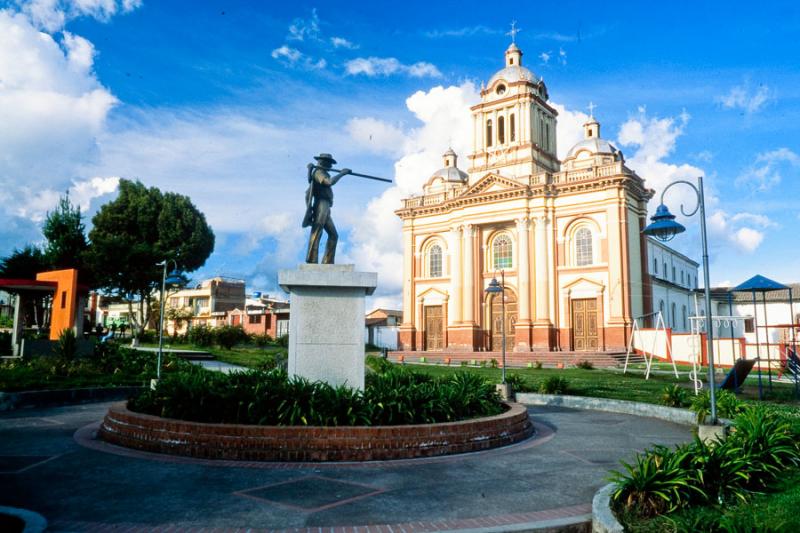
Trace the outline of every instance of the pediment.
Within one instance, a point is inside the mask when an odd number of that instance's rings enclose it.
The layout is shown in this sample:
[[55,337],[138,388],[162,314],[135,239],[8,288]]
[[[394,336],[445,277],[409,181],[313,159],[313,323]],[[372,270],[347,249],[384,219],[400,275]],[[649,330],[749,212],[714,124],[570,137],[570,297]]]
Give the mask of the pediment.
[[464,196],[482,194],[505,191],[506,190],[517,189],[523,186],[522,184],[512,179],[504,177],[498,174],[488,174],[481,178],[463,193]]
[[578,293],[586,293],[587,295],[602,294],[605,289],[605,285],[602,283],[586,277],[580,277],[562,287],[562,291],[569,294]]

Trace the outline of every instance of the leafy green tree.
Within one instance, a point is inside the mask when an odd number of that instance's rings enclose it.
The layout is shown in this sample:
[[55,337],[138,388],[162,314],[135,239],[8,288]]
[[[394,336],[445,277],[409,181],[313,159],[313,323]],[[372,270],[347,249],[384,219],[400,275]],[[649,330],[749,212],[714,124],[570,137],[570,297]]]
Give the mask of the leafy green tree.
[[91,278],[90,273],[86,271],[84,257],[88,247],[82,215],[79,207],[71,204],[68,193],[60,198],[57,208],[53,211],[48,213],[43,225],[42,231],[47,241],[45,252],[48,262],[53,269],[59,269],[74,268],[79,270],[79,275],[82,282],[87,282]]
[[48,270],[49,266],[45,253],[38,247],[34,245],[29,244],[21,249],[16,249],[8,256],[0,259],[0,277],[18,279],[35,279],[37,273]]
[[[87,261],[98,286],[115,295],[128,298],[132,326],[137,335],[149,321],[153,298],[160,288],[163,267],[158,264],[166,259],[174,260],[183,272],[191,272],[202,266],[214,249],[214,235],[204,216],[192,203],[188,197],[172,193],[162,193],[158,188],[148,188],[140,182],[121,179],[117,199],[102,206],[92,220],[93,227],[89,235],[90,243]],[[133,300],[137,301],[140,314],[133,313]],[[144,317],[141,323],[136,317]]]

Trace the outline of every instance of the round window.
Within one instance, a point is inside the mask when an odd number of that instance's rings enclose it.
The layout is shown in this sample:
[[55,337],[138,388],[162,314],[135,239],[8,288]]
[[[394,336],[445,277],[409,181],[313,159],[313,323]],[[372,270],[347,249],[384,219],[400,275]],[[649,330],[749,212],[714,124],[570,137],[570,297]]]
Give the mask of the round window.
[[496,92],[499,95],[503,95],[506,91],[506,86],[502,84],[497,87]]

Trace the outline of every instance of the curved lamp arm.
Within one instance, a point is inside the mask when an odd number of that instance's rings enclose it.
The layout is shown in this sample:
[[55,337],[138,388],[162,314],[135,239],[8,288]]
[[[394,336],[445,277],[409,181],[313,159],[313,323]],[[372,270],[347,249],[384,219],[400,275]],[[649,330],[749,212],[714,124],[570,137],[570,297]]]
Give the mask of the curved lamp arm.
[[685,180],[676,180],[665,187],[661,194],[660,202],[663,206],[664,202],[664,197],[666,192],[673,186],[679,184],[684,184],[689,186],[695,192],[696,198],[696,204],[693,210],[687,212],[683,204],[680,205],[681,212],[684,216],[689,217],[695,214],[700,209],[701,199],[701,193],[697,186],[690,182]]

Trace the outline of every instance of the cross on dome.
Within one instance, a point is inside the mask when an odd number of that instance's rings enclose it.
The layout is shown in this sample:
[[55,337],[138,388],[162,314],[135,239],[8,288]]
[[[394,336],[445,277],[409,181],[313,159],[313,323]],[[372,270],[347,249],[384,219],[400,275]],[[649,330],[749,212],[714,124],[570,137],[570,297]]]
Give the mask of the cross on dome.
[[516,34],[523,30],[516,27],[517,20],[513,20],[511,24],[511,30],[505,34],[511,36],[512,40],[512,43],[515,43],[515,38]]
[[587,107],[590,113],[590,119],[594,118],[593,113],[593,111],[597,106],[590,101],[588,106]]

